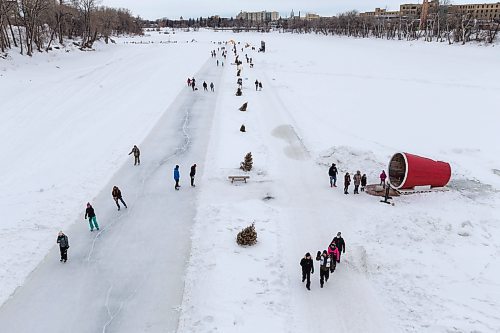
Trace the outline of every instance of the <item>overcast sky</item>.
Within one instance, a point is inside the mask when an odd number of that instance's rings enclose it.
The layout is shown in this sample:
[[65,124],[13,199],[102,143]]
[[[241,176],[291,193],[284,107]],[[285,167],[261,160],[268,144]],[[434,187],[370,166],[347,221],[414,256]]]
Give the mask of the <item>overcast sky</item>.
[[[353,9],[360,11],[364,11],[373,10],[375,7],[386,8],[393,10],[399,9],[400,3],[415,3],[422,2],[422,0],[303,0],[101,0],[102,4],[111,7],[118,7],[130,9],[134,15],[139,15],[143,18],[148,19],[155,19],[165,17],[173,19],[178,19],[181,15],[185,18],[194,17],[218,15],[225,17],[235,17],[241,10],[246,11],[279,11],[282,17],[289,17],[292,8],[297,16],[299,11],[303,14],[309,12],[316,13],[325,16],[332,16],[345,11]],[[473,3],[496,2],[499,0],[453,0],[452,3]]]

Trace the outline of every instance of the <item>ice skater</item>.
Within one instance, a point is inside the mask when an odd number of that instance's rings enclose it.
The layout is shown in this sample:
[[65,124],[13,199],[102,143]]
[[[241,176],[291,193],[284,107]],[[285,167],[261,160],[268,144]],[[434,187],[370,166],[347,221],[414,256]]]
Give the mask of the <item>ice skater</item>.
[[70,246],[69,245],[69,241],[67,236],[61,231],[60,231],[58,235],[57,242],[59,244],[60,252],[60,261],[62,262],[66,262],[67,260],[67,252]]
[[134,154],[134,166],[136,165],[140,165],[140,151],[139,149],[135,144],[131,151],[128,155]]
[[90,203],[87,203],[86,211],[85,215],[85,219],[89,218],[88,219],[89,224],[90,228],[91,233],[94,229],[99,230],[99,226],[96,219],[96,215],[94,209]]
[[174,169],[174,176],[175,186],[175,190],[179,190],[180,186],[179,184],[180,176],[179,165],[176,165]]
[[195,164],[194,163],[191,167],[190,172],[191,186],[194,187],[195,187],[195,181],[196,169],[197,165]]
[[301,259],[300,264],[302,268],[302,282],[306,281],[306,287],[309,291],[310,289],[310,275],[315,273],[314,272],[314,265],[310,253],[306,253],[305,257]]
[[125,208],[127,208],[127,206],[122,197],[122,194],[120,189],[116,186],[114,186],[112,190],[112,196],[117,206],[119,212],[120,210],[120,206],[118,201],[121,201]]

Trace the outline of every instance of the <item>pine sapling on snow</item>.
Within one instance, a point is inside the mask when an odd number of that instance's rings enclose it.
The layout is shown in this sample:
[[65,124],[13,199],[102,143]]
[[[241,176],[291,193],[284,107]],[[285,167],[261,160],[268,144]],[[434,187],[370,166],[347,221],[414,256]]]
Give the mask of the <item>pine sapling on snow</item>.
[[245,102],[239,109],[241,111],[247,111],[248,103],[249,102]]
[[251,170],[253,166],[253,158],[251,152],[249,152],[245,157],[243,163],[242,161],[239,168],[247,172],[251,171]]
[[238,233],[237,238],[237,243],[241,246],[251,246],[256,244],[257,242],[257,233],[255,229],[254,223],[252,223],[252,225],[245,228],[240,232]]

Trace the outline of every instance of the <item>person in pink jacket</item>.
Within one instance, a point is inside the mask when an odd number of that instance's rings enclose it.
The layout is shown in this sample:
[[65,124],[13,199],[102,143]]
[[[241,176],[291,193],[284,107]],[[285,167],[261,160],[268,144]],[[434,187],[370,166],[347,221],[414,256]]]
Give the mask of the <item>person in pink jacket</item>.
[[336,267],[337,260],[341,259],[340,258],[340,254],[339,251],[334,242],[332,242],[329,246],[327,250],[327,253],[331,258],[330,272],[333,273]]
[[380,178],[381,182],[380,185],[385,185],[385,183],[387,176],[384,169],[383,171],[382,169],[382,173],[380,174]]

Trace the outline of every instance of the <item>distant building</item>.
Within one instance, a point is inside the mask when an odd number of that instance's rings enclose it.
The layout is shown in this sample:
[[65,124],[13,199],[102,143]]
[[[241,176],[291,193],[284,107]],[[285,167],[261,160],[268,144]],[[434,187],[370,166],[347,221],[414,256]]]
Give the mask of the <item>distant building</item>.
[[[385,9],[377,8],[373,11],[369,12],[360,13],[360,17],[370,17],[385,18],[389,19],[394,18],[410,18],[421,19],[426,16],[439,6],[439,0],[433,0],[429,1],[425,1],[422,3],[413,4],[409,3],[400,5],[400,11],[389,11]],[[473,18],[480,20],[496,20],[500,19],[500,2],[495,3],[474,4],[452,5],[447,6],[449,14],[454,14],[469,15]]]
[[500,20],[500,2],[495,3],[483,4],[475,4],[453,5],[450,6],[450,13],[466,14],[470,14],[473,18],[481,20]]
[[386,9],[376,8],[375,7],[375,11],[369,12],[360,13],[360,16],[365,17],[370,17],[389,18],[399,18],[400,16],[400,11],[387,11]]
[[307,13],[305,17],[306,20],[310,21],[318,19],[320,19],[320,15],[312,13]]
[[275,11],[271,12],[264,11],[258,12],[245,12],[241,11],[237,16],[236,18],[239,20],[243,20],[253,22],[260,22],[258,23],[271,22],[278,21],[280,17],[278,12]]

